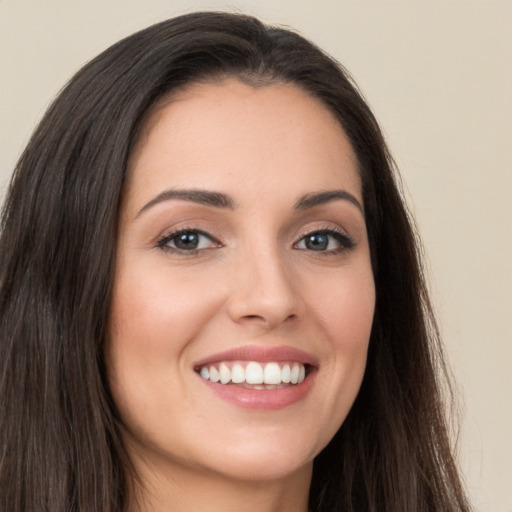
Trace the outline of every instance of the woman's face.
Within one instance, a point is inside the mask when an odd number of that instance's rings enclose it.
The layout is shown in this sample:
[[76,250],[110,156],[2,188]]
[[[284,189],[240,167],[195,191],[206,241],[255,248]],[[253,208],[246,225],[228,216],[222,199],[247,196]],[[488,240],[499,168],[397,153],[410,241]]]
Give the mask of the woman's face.
[[110,338],[106,351],[110,387],[125,428],[125,439],[133,457],[164,471],[204,471],[243,480],[276,479],[310,471],[312,460],[340,428],[358,392],[364,373],[375,299],[360,180],[355,155],[340,125],[325,107],[292,84],[254,88],[232,79],[215,84],[194,85],[156,107],[146,124],[131,158],[121,213],[110,323]]

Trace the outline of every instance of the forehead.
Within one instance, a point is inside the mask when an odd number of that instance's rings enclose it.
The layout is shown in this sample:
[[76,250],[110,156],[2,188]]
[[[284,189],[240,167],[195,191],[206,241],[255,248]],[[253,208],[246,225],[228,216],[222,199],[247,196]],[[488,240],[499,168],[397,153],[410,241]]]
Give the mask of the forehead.
[[193,85],[175,93],[156,104],[148,115],[130,160],[126,191],[130,196],[140,190],[152,189],[154,194],[169,186],[204,188],[205,182],[214,189],[224,188],[230,181],[234,183],[241,178],[246,185],[256,187],[261,191],[267,183],[269,193],[281,186],[292,187],[294,182],[312,190],[348,186],[360,198],[360,182],[355,154],[339,122],[324,105],[297,86],[290,84],[277,84],[254,88],[233,78],[219,82]]

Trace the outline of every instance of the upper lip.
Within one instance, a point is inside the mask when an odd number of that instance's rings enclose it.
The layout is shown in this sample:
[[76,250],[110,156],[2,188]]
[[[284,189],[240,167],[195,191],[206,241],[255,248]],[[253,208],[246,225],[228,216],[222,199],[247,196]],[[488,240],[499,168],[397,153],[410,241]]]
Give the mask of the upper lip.
[[194,367],[199,367],[217,363],[224,361],[245,361],[270,362],[291,361],[313,366],[318,366],[318,361],[316,357],[305,351],[288,346],[282,346],[274,347],[250,345],[236,348],[214,354],[198,361],[194,363]]

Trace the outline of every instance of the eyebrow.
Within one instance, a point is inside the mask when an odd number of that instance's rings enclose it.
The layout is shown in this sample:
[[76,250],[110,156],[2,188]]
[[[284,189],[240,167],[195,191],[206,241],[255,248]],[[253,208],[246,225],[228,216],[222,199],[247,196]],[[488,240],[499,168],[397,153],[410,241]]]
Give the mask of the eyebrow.
[[146,210],[159,203],[175,199],[187,201],[218,208],[235,209],[235,202],[229,195],[222,193],[197,189],[171,189],[163,192],[151,200],[142,207],[135,217],[139,217]]
[[301,210],[315,207],[337,200],[344,200],[354,204],[364,215],[364,208],[355,196],[343,189],[339,189],[307,194],[298,199],[295,205],[295,209]]
[[[140,216],[145,211],[157,204],[171,200],[182,200],[204,205],[211,206],[216,208],[235,209],[236,204],[233,198],[227,194],[223,193],[198,189],[170,189],[161,193],[144,205],[137,213],[136,218]],[[363,208],[360,202],[350,193],[345,190],[339,189],[305,194],[298,199],[294,206],[295,210],[303,210],[315,207],[337,200],[344,200],[353,204],[364,214]]]

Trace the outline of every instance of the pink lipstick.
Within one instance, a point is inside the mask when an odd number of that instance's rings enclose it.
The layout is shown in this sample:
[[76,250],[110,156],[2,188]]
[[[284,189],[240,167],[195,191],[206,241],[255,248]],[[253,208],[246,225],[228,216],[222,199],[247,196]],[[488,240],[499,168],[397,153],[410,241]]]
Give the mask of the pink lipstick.
[[194,369],[208,388],[222,399],[244,408],[264,410],[272,410],[284,408],[297,402],[304,398],[311,389],[318,367],[318,361],[314,356],[301,350],[286,346],[276,347],[246,346],[215,354],[194,363]]

